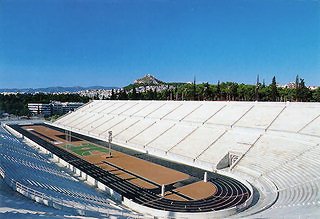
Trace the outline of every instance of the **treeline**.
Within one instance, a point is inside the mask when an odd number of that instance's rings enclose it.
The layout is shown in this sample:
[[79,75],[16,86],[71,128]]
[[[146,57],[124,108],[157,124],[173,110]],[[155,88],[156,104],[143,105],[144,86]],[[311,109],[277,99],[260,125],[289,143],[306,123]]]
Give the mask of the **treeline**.
[[[233,82],[225,82],[214,84],[204,83],[200,84],[192,83],[172,83],[159,86],[161,87],[144,85],[146,91],[142,92],[138,92],[138,88],[142,85],[130,85],[121,90],[116,91],[112,90],[111,96],[106,99],[117,100],[189,100],[222,101],[283,101],[316,102],[320,102],[320,88],[312,90],[306,87],[304,80],[297,76],[295,84],[289,88],[287,87],[283,88],[277,86],[276,80],[275,76],[269,85],[257,81],[256,85],[241,84]],[[3,112],[20,116],[26,115],[30,115],[27,105],[29,103],[49,103],[50,101],[73,102],[82,102],[86,103],[90,100],[89,97],[84,97],[77,94],[50,94],[40,93],[38,94],[16,94],[6,95],[0,94],[0,113]],[[97,99],[98,97],[93,98]]]
[[286,88],[278,87],[274,76],[272,82],[268,85],[259,82],[255,85],[241,84],[233,82],[225,82],[214,84],[204,83],[200,84],[192,83],[182,83],[170,85],[168,84],[166,89],[158,90],[157,86],[149,88],[145,85],[145,92],[137,92],[137,86],[131,85],[122,90],[117,92],[113,91],[110,99],[117,100],[196,100],[219,101],[288,101],[311,102],[320,102],[320,88],[313,90],[309,89],[305,85],[304,79],[302,79],[297,76],[295,85],[291,88]]
[[50,103],[50,101],[73,102],[83,102],[85,103],[89,101],[89,97],[83,97],[77,94],[51,94],[40,93],[36,94],[14,94],[6,95],[0,94],[0,111],[19,116],[25,116],[30,115],[27,104],[30,103]]

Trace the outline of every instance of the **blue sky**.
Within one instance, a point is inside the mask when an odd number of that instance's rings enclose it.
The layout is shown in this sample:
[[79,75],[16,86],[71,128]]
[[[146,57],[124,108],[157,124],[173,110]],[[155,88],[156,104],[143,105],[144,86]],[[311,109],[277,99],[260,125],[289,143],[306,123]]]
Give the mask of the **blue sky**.
[[46,87],[51,86],[88,86],[93,85],[124,86],[147,73],[152,74],[164,81],[192,81],[195,74],[198,82],[234,81],[254,84],[257,74],[269,84],[274,74],[280,83],[286,83],[294,80],[297,73],[310,85],[320,85],[320,1],[310,0],[195,0],[53,0],[0,0],[0,88]]

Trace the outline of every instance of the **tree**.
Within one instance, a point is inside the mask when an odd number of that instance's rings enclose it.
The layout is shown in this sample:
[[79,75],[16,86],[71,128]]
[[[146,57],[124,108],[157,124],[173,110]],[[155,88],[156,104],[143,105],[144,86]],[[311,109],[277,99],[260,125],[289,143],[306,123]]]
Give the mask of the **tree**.
[[[75,102],[88,102],[89,98],[87,97],[83,97],[77,94],[50,94],[38,93],[36,94],[16,94],[4,95],[0,94],[0,111],[2,111],[10,114],[14,114],[18,116],[26,116],[30,115],[30,113],[28,109],[28,103],[48,103],[51,101]],[[40,109],[36,111],[38,111],[38,113],[40,113]]]
[[295,101],[299,101],[300,95],[299,81],[299,77],[300,76],[296,75],[295,86]]
[[278,97],[279,97],[279,93],[277,87],[275,75],[272,79],[272,83],[270,84],[271,92],[271,101],[277,101]]
[[128,100],[128,96],[125,90],[120,90],[118,97],[119,100]]
[[304,79],[300,79],[299,87],[300,91],[299,95],[300,95],[299,97],[301,102],[304,102],[309,101],[310,92],[308,88],[305,85]]
[[221,100],[221,92],[220,81],[218,80],[216,92],[217,100]]
[[156,87],[153,92],[153,97],[154,99],[152,100],[158,100],[158,93]]
[[213,96],[213,93],[210,86],[208,82],[206,82],[203,87],[203,100],[211,100]]
[[280,88],[279,91],[280,101],[295,101],[296,99],[296,90],[292,88]]
[[133,100],[138,100],[138,95],[135,87],[133,87],[131,94],[129,96],[130,99]]
[[310,91],[305,85],[304,79],[301,78],[300,79],[298,75],[296,76],[295,89],[295,100],[297,101],[306,102],[304,101],[309,101],[309,97],[311,99]]
[[229,88],[230,90],[230,100],[233,100],[234,101],[238,99],[238,84],[233,82],[232,82]]
[[260,85],[259,80],[259,75],[257,75],[257,79],[255,91],[255,100],[258,101],[259,101],[259,91],[261,83]]
[[111,94],[110,98],[111,100],[115,100],[116,99],[116,95],[115,94],[114,89],[111,90]]
[[193,100],[196,100],[196,95],[197,97],[196,90],[196,77],[194,77],[193,88]]
[[269,101],[270,99],[270,98],[271,94],[270,96],[271,91],[270,86],[261,86],[259,89],[259,101]]
[[315,89],[312,95],[312,97],[313,101],[320,102],[320,87],[316,88],[318,89]]

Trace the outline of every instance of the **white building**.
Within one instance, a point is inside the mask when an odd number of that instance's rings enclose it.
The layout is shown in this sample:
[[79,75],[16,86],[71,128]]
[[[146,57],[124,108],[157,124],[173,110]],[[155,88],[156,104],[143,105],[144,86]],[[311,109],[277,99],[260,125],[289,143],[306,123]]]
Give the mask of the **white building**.
[[50,103],[52,106],[52,113],[55,114],[64,114],[70,111],[73,111],[79,107],[83,105],[83,103],[79,102],[63,102],[55,101]]
[[28,107],[29,111],[33,114],[40,114],[46,116],[50,116],[52,112],[51,107],[51,105],[50,104],[36,103],[28,103]]
[[44,116],[50,116],[54,114],[64,114],[70,111],[73,111],[79,107],[83,105],[83,103],[79,102],[60,102],[56,101],[48,104],[38,103],[29,103],[28,106],[29,111],[33,114],[40,114]]

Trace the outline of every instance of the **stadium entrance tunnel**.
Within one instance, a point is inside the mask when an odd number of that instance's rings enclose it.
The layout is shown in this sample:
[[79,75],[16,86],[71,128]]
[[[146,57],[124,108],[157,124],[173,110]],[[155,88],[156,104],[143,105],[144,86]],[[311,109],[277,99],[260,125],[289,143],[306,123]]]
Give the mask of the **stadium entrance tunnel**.
[[229,168],[230,167],[232,168],[240,159],[242,155],[241,153],[237,152],[229,151],[218,163],[216,166],[216,169],[220,170],[221,169]]
[[[23,136],[28,142],[40,148],[41,150],[53,155],[54,159],[65,166],[85,177],[87,181],[101,189],[120,202],[130,208],[144,214],[149,214],[159,217],[194,217],[201,218],[224,217],[232,215],[247,208],[251,204],[253,197],[253,188],[249,183],[228,173],[224,175],[213,173],[208,174],[207,182],[212,184],[216,190],[209,196],[204,198],[196,199],[185,197],[185,200],[176,200],[171,198],[167,198],[164,193],[173,191],[172,189],[183,185],[183,182],[170,185],[166,185],[166,191],[161,191],[161,185],[156,189],[149,189],[141,187],[112,173],[112,171],[108,171],[78,156],[63,148],[56,145],[49,139],[32,131],[29,131],[22,126],[15,124],[6,125],[7,130],[19,137]],[[222,163],[226,163],[230,166],[230,159],[236,159],[228,153]],[[83,137],[78,133],[71,133],[75,138],[70,140],[77,141]],[[45,126],[56,130],[65,131],[47,124],[36,124]],[[66,136],[60,136],[61,139]]]

